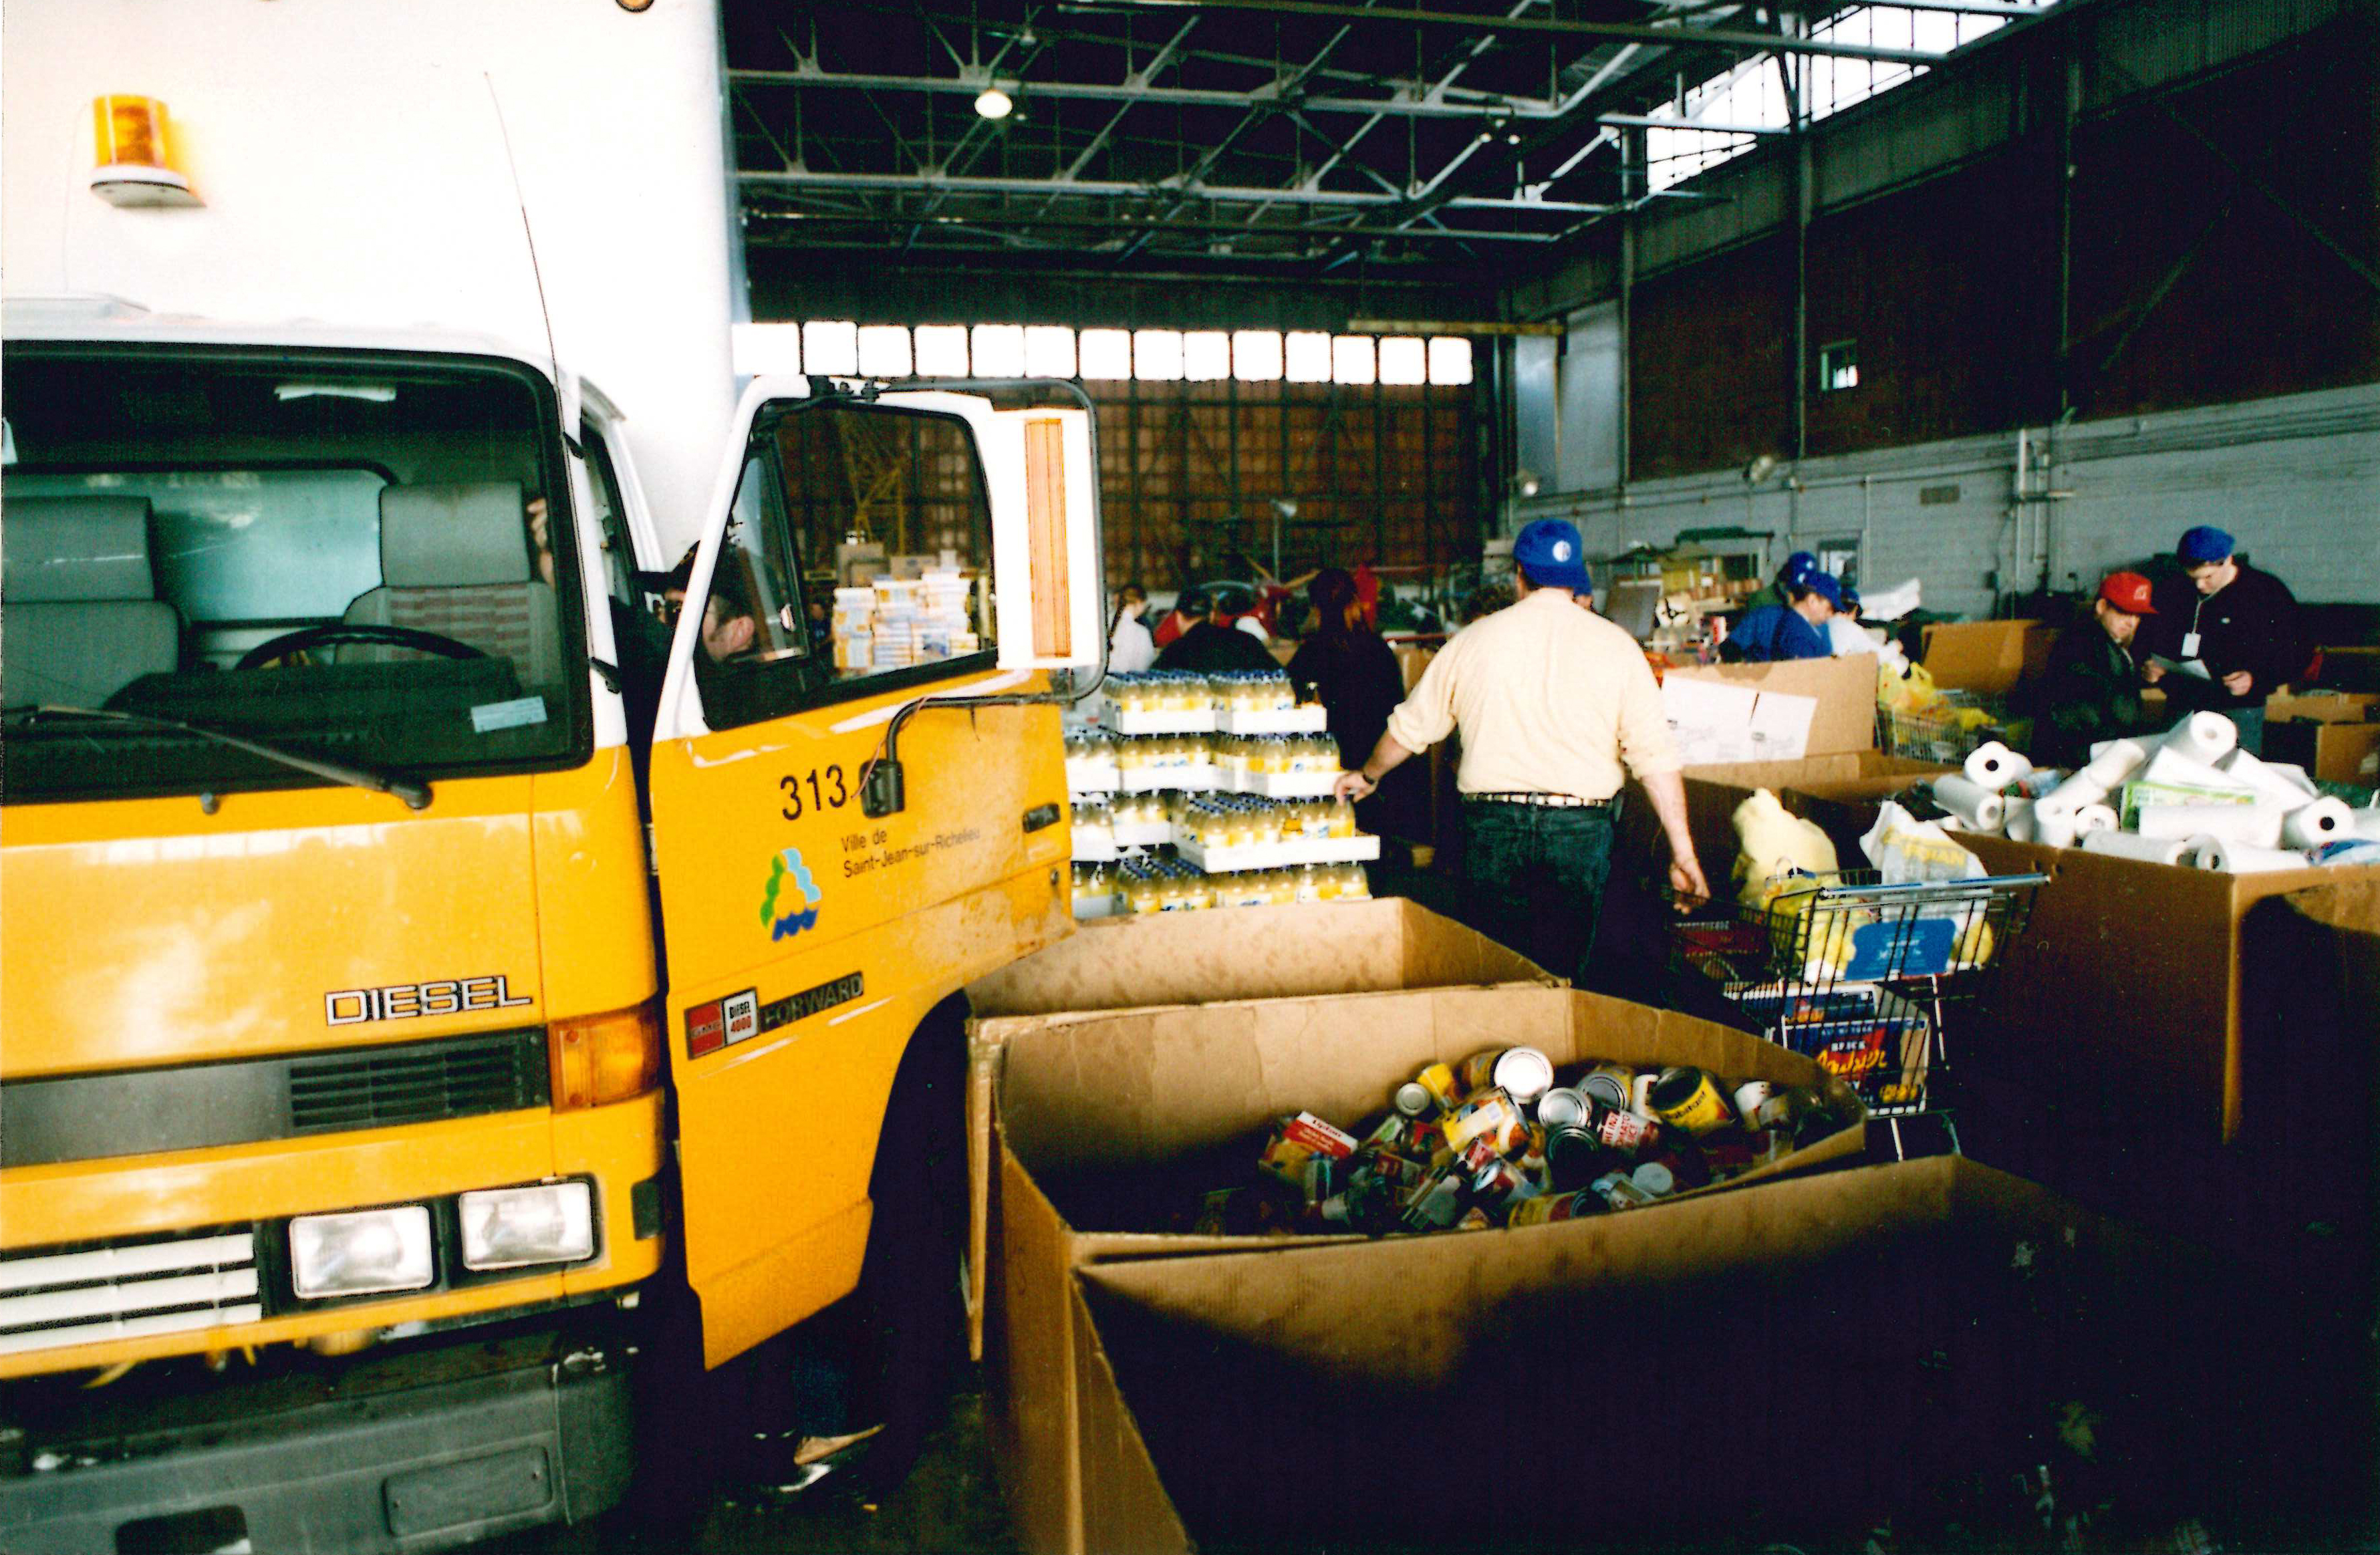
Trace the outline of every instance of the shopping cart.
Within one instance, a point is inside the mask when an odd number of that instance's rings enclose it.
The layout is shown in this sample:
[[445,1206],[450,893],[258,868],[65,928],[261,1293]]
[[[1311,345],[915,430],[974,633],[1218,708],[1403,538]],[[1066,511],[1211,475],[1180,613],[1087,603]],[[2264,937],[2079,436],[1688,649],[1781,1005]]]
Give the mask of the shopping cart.
[[2049,878],[2038,873],[1886,885],[1873,869],[1815,874],[1793,871],[1768,881],[1750,901],[1700,903],[1672,921],[1669,969],[1692,989],[1718,992],[1766,1039],[1807,1055],[1856,1089],[1876,1117],[1893,1119],[1943,1111],[1941,1093],[1951,1058],[1945,1029],[1953,1013],[1971,1007],[2025,926],[2035,893]]
[[1947,765],[1958,765],[1982,743],[2008,737],[2006,709],[1998,699],[1961,689],[1939,692],[1939,699],[1919,708],[1901,710],[1879,705],[1877,719],[1877,743],[1884,753]]

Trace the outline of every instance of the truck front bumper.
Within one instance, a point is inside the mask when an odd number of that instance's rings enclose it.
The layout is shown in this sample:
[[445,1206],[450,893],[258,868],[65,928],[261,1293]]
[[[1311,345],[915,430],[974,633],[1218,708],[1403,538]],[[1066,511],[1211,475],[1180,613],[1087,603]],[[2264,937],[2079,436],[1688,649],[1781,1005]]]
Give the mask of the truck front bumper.
[[552,1331],[430,1347],[143,1397],[133,1375],[67,1415],[8,1412],[0,1466],[0,1549],[20,1555],[109,1550],[413,1551],[440,1549],[535,1525],[588,1518],[616,1503],[625,1490],[634,1457],[626,1353],[616,1347],[572,1343]]

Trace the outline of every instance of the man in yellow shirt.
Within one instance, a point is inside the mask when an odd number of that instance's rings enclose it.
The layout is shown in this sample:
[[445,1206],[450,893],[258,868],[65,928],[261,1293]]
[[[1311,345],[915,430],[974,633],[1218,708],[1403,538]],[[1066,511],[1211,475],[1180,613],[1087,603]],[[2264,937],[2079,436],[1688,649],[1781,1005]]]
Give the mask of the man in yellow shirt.
[[1359,771],[1342,773],[1336,791],[1352,800],[1367,796],[1390,770],[1460,728],[1463,746],[1457,784],[1464,798],[1464,880],[1491,933],[1558,975],[1578,979],[1585,972],[1609,867],[1615,805],[1627,773],[1635,775],[1652,800],[1670,846],[1670,881],[1682,894],[1697,898],[1709,894],[1687,825],[1680,760],[1670,738],[1658,686],[1639,646],[1621,628],[1593,613],[1580,535],[1566,520],[1531,522],[1514,541],[1518,601],[1461,630],[1434,659]]

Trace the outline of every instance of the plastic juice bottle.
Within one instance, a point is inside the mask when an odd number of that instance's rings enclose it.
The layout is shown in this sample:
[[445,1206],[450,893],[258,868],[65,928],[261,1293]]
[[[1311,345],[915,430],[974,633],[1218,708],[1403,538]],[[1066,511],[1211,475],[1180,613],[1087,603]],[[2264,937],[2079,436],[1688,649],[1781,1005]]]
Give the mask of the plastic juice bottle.
[[1293,899],[1301,904],[1322,900],[1319,870],[1317,866],[1308,863],[1296,871]]
[[1334,798],[1330,804],[1329,835],[1340,838],[1352,838],[1358,834],[1352,803],[1344,798]]

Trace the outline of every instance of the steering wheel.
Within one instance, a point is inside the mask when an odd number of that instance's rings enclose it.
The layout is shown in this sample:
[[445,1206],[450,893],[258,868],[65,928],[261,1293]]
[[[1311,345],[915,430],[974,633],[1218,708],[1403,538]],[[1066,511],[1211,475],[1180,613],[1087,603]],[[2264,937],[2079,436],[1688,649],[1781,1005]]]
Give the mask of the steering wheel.
[[366,644],[400,648],[460,661],[488,657],[481,649],[433,632],[387,625],[351,623],[332,623],[288,632],[254,646],[240,657],[234,670],[246,671],[319,647],[343,643]]

